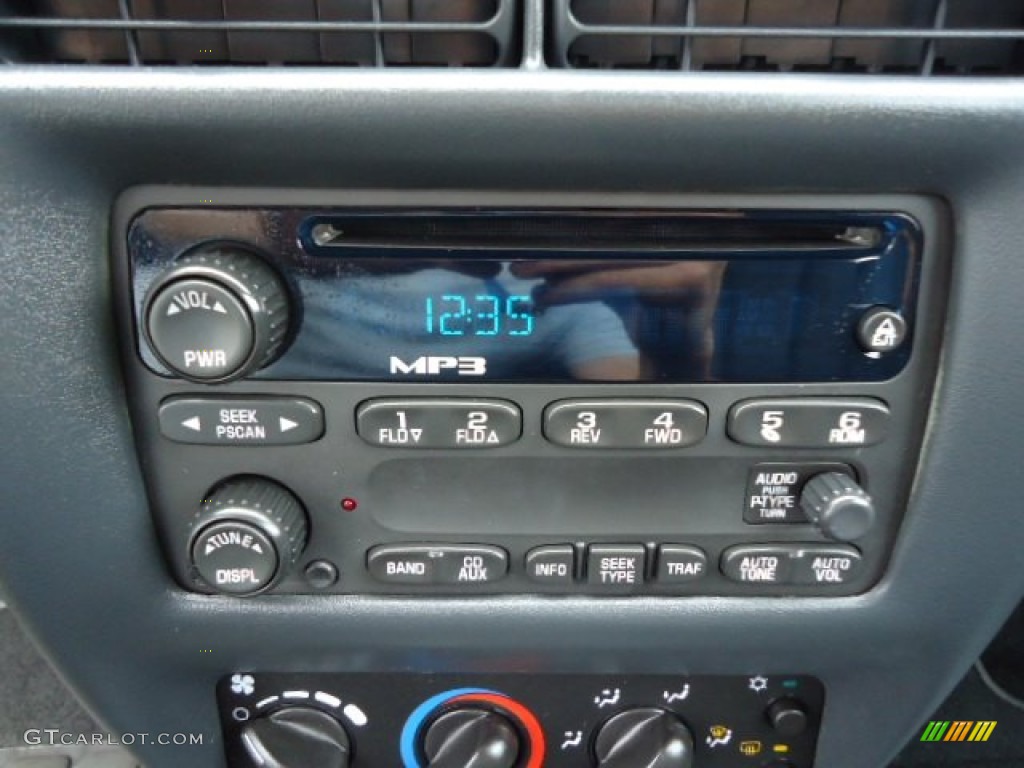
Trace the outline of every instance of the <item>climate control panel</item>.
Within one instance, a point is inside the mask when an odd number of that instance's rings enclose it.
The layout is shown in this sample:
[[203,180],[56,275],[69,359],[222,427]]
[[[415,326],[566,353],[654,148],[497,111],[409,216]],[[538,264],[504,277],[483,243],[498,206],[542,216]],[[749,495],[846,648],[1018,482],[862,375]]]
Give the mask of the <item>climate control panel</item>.
[[824,688],[818,680],[805,676],[683,676],[487,675],[476,677],[452,675],[325,675],[238,673],[222,679],[217,692],[230,768],[324,766],[330,768],[374,768],[385,765],[422,768],[811,768],[824,702]]

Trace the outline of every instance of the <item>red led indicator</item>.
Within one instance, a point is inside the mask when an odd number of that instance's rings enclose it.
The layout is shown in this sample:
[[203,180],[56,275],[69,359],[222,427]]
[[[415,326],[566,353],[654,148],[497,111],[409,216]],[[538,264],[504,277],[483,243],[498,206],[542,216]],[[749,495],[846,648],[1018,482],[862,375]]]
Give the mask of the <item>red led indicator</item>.
[[349,512],[355,511],[358,507],[358,503],[356,499],[349,497],[347,497],[341,500],[341,507],[344,511]]

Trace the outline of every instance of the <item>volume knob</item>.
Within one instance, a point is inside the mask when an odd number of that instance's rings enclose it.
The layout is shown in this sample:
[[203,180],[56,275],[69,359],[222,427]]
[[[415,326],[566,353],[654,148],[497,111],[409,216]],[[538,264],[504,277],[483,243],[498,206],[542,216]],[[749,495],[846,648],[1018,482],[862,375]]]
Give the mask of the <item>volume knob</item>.
[[827,472],[815,476],[806,484],[801,494],[800,505],[803,512],[827,536],[838,541],[852,541],[862,538],[874,525],[877,514],[872,498],[849,476],[840,472]]
[[249,595],[266,590],[279,580],[298,560],[306,544],[308,525],[302,505],[290,491],[269,480],[256,477],[243,477],[230,480],[215,488],[204,501],[194,521],[190,549],[193,566],[200,579],[211,589],[222,594]]
[[186,253],[153,284],[145,300],[144,327],[150,348],[165,366],[182,377],[199,383],[218,383],[231,380],[270,364],[276,357],[287,334],[289,323],[288,295],[283,281],[262,257],[242,246],[219,244],[206,244]]

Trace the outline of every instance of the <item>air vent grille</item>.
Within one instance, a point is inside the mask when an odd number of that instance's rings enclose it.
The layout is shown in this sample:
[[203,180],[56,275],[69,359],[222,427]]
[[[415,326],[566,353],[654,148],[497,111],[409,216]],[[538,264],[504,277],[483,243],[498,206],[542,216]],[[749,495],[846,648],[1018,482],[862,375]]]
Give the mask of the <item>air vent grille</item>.
[[0,0],[0,54],[9,62],[163,65],[205,65],[417,66],[491,67],[517,65],[519,22],[516,0],[36,0],[30,1]]
[[782,72],[797,71],[878,74],[957,75],[1024,75],[1024,4],[1018,0],[554,0],[552,57],[556,65],[575,68],[674,69],[688,71],[741,70]]

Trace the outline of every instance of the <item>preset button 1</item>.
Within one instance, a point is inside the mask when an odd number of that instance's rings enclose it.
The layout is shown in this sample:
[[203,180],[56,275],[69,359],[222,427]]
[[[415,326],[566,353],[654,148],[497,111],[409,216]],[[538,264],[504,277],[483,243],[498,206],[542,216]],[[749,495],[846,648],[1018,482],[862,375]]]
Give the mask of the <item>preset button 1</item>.
[[367,442],[381,447],[451,449],[500,447],[518,441],[522,430],[521,410],[514,404],[505,400],[479,399],[418,398],[414,399],[374,399],[359,405],[356,416],[358,435]]
[[564,400],[549,405],[544,414],[544,435],[550,441],[559,445],[576,448],[667,449],[686,447],[701,441],[706,434],[708,420],[707,409],[699,402],[687,400],[639,400],[615,399],[611,400]]

